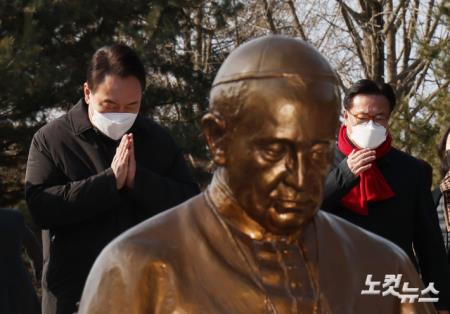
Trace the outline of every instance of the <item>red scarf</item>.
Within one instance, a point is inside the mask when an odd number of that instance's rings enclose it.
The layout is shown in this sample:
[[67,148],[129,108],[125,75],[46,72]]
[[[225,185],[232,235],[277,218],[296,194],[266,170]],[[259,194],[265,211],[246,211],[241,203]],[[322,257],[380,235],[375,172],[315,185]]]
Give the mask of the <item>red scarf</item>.
[[[367,170],[359,174],[360,178],[359,184],[352,188],[341,200],[341,204],[352,211],[361,215],[368,215],[368,211],[367,202],[384,200],[396,196],[382,174],[374,162],[373,162],[371,167]],[[347,136],[346,126],[342,125],[339,132],[338,145],[339,150],[347,157],[353,150],[359,151],[360,149],[354,146],[349,140]],[[375,149],[376,153],[376,160],[386,155],[391,150],[391,138],[389,134],[385,141],[380,146]]]

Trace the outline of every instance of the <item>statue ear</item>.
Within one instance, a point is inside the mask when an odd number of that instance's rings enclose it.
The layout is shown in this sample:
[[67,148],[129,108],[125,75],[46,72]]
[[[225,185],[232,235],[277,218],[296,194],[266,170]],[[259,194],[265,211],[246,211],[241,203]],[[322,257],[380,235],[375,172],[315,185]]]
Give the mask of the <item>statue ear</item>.
[[224,166],[226,162],[225,149],[225,142],[226,124],[224,119],[219,116],[214,114],[208,113],[202,119],[202,127],[206,138],[207,144],[212,155],[213,160],[216,164],[220,166]]

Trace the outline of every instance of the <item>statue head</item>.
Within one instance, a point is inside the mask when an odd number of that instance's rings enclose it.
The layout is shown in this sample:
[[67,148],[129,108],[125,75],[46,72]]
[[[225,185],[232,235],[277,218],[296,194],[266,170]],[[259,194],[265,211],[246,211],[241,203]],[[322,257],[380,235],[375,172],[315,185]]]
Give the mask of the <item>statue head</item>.
[[223,63],[214,81],[210,96],[209,113],[204,116],[202,122],[208,145],[214,161],[219,167],[223,168],[224,178],[235,199],[249,217],[270,233],[283,235],[293,233],[302,229],[316,213],[321,202],[324,182],[329,169],[338,123],[340,100],[337,81],[333,70],[323,56],[315,49],[303,41],[282,36],[267,36],[250,41],[234,50]]

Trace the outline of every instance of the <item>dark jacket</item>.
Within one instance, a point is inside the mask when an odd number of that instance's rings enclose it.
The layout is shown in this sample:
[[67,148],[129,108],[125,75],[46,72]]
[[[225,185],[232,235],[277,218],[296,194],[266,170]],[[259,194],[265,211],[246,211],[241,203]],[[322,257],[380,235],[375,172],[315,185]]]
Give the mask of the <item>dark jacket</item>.
[[65,115],[44,126],[34,136],[29,153],[26,176],[26,199],[34,221],[43,229],[49,229],[51,238],[49,267],[46,276],[48,289],[56,296],[58,304],[58,313],[64,307],[62,313],[75,310],[75,302],[79,300],[86,277],[95,259],[105,245],[122,232],[141,221],[177,204],[198,193],[198,188],[189,172],[181,151],[166,131],[155,123],[139,115],[129,132],[134,133],[135,155],[137,165],[135,187],[131,190],[123,189],[118,192],[114,174],[110,166],[119,142],[110,139],[95,129],[89,121],[86,104],[81,101]]
[[368,210],[369,214],[365,216],[357,214],[343,207],[340,202],[341,198],[349,192],[352,187],[359,183],[359,177],[355,177],[348,168],[346,156],[336,149],[333,168],[327,177],[322,208],[383,237],[395,243],[405,251],[420,270],[424,283],[434,282],[436,289],[440,291],[437,309],[450,309],[450,272],[446,259],[444,246],[438,222],[437,214],[434,208],[426,170],[422,163],[413,157],[396,149],[392,148],[388,154],[375,163],[395,194],[393,198],[382,201],[368,203]]
[[35,314],[40,313],[40,309],[37,297],[33,287],[30,275],[27,271],[21,259],[22,247],[26,232],[26,226],[22,215],[16,210],[0,209],[0,305],[0,313],[9,314]]
[[432,191],[432,195],[435,209],[439,204],[439,202],[442,195],[442,193],[439,186]]
[[[432,195],[434,204],[434,208],[436,211],[440,211],[438,207],[443,196],[439,186],[438,186],[432,191]],[[444,244],[446,249],[448,263],[450,266],[450,251],[449,242],[444,239],[449,239],[448,238],[448,232],[446,229],[444,230],[443,231],[441,227],[441,231],[443,232],[444,240]],[[444,213],[441,214],[444,215]],[[444,219],[446,218],[441,218]]]

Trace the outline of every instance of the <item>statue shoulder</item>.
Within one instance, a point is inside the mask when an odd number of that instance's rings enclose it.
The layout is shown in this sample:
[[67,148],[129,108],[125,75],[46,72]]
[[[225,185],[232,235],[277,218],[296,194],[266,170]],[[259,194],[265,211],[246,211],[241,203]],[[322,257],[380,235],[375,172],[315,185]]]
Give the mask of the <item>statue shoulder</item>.
[[80,304],[79,313],[125,313],[152,312],[151,307],[160,296],[165,293],[165,288],[159,286],[159,282],[168,282],[174,275],[174,259],[170,258],[179,242],[182,230],[177,230],[183,215],[183,207],[178,206],[143,222],[123,233],[104,248],[91,269],[84,288]]
[[186,236],[196,230],[198,221],[198,216],[205,211],[204,197],[200,194],[177,206],[161,213],[142,222],[123,233],[110,243],[105,249],[105,254],[117,256],[122,256],[151,259],[164,259],[167,254],[172,254],[180,248],[186,240]]
[[179,229],[183,213],[183,209],[179,206],[163,212],[138,224],[125,232],[115,239],[110,245],[111,246],[110,250],[118,253],[116,254],[135,255],[144,255],[148,256],[158,254],[162,248],[166,248],[169,244],[168,241],[176,241],[179,236]]

